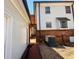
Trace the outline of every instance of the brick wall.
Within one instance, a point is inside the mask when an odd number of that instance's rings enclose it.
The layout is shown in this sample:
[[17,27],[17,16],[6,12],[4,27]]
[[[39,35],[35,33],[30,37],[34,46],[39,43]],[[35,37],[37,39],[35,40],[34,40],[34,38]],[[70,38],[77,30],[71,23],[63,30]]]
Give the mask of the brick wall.
[[[37,36],[36,34],[37,42],[39,42],[41,38],[41,40],[45,39],[46,34],[47,35],[51,35],[55,36],[57,44],[63,44],[63,41],[64,41],[65,46],[68,42],[69,44],[69,38],[70,36],[74,36],[74,30],[72,29],[68,29],[70,30],[45,30],[37,31]],[[63,35],[63,39],[64,39],[62,42],[62,37]],[[61,33],[65,32],[64,33],[64,34]]]
[[36,24],[35,16],[34,15],[30,15],[31,24]]

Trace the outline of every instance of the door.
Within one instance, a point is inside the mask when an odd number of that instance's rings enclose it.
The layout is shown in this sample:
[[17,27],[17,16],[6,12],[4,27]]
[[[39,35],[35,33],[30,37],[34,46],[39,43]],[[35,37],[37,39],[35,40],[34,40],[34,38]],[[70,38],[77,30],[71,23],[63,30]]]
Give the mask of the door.
[[56,45],[55,37],[48,37],[48,43],[50,47],[55,47]]

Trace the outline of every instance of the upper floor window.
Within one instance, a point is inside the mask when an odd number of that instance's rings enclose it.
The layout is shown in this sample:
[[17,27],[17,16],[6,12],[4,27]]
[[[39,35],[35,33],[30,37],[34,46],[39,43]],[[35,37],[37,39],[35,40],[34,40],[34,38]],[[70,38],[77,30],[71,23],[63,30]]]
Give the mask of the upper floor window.
[[45,13],[48,14],[50,13],[50,7],[45,7]]
[[65,6],[66,12],[67,13],[71,13],[71,11],[70,6]]
[[51,27],[51,22],[46,22],[46,28],[51,28],[52,26]]
[[61,20],[60,22],[61,28],[67,28],[68,27],[67,24],[67,20]]

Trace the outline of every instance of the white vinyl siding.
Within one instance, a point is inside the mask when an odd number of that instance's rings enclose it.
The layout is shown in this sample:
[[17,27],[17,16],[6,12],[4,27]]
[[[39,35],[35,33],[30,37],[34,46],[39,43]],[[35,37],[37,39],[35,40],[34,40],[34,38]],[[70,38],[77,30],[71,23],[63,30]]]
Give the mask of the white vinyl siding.
[[[73,17],[72,12],[72,8],[71,7],[72,3],[67,3],[69,4],[63,3],[58,4],[60,3],[50,3],[52,4],[48,3],[40,3],[40,24],[41,30],[48,30],[57,29],[61,29],[60,25],[61,27],[60,22],[61,21],[57,21],[56,17],[66,17],[71,20],[67,22],[67,28],[69,29],[73,29],[74,27]],[[37,15],[36,13],[37,26],[37,30],[39,30],[39,8],[37,3],[36,7],[36,11]],[[66,13],[65,6],[70,6],[71,12],[72,13],[68,14]],[[46,14],[45,11],[45,7],[48,7],[49,5],[51,13],[50,14]],[[46,28],[46,22],[51,22],[52,27],[50,29]]]
[[[4,11],[5,19],[4,20],[8,22],[5,22],[5,27],[6,29],[4,30],[8,32],[5,32],[5,54],[4,58],[7,59],[20,59],[24,51],[29,43],[29,24],[28,26],[29,22],[27,21],[27,23],[24,19],[23,14],[22,16],[19,12],[20,10],[18,7],[19,11],[18,11],[16,7],[15,9],[15,7],[10,0],[5,0],[4,3],[5,3],[4,6]],[[29,19],[29,18],[27,15],[26,20],[30,20]],[[8,18],[5,17],[8,16]],[[14,1],[16,0],[11,0]],[[14,4],[16,4],[15,2]],[[18,6],[20,6],[19,4]]]

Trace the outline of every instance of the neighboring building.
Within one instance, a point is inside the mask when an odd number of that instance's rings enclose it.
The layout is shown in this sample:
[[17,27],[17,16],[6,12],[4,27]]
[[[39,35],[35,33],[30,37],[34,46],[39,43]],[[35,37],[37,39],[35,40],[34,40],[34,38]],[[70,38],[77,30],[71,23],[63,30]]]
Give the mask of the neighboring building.
[[[30,16],[28,12],[28,9],[26,4],[26,0],[4,0],[4,19],[5,23],[4,21],[5,27],[5,44],[4,42],[5,46],[5,51],[4,49],[5,53],[4,58],[7,59],[20,59],[27,46],[29,43],[29,22],[30,24],[29,16]],[[24,6],[25,4],[25,8]]]
[[35,16],[33,15],[31,15],[30,18],[31,19],[30,22],[31,20],[30,25],[30,37],[32,37],[36,35],[35,31],[37,30],[35,30],[36,28]]
[[74,15],[72,14],[74,14],[73,10],[73,6],[74,2],[72,1],[35,1],[34,4],[34,11],[35,19],[37,26],[37,31],[36,35],[37,41],[38,42],[41,40],[45,39],[49,44],[52,43],[52,45],[56,44],[60,45],[58,44],[63,44],[68,45],[69,41],[69,38],[74,36]]
[[36,23],[35,16],[34,15],[30,15],[30,21],[31,21],[29,26],[30,30],[30,42],[31,44],[35,44],[36,42]]

